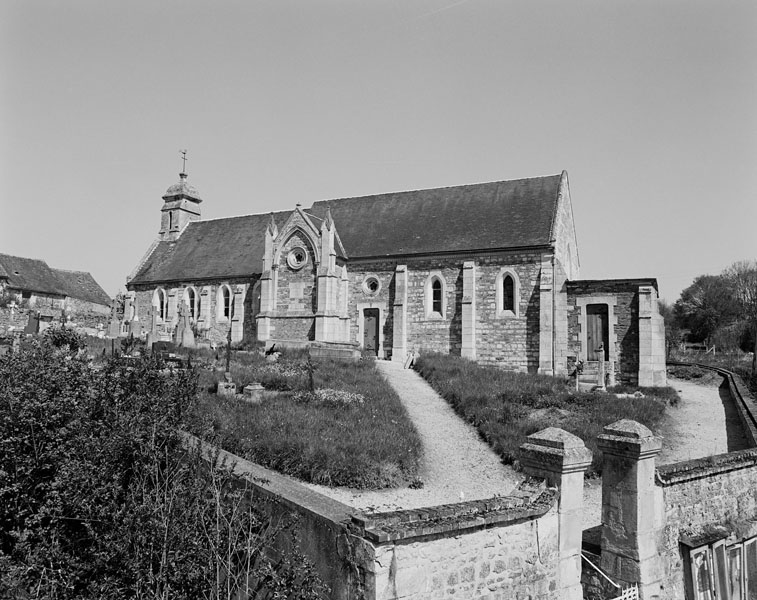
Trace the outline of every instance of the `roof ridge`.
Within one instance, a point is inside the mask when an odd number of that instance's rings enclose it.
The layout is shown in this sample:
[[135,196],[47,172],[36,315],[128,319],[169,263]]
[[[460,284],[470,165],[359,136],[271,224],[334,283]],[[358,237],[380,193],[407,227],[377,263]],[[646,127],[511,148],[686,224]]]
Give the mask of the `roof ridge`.
[[229,220],[242,218],[249,217],[254,217],[263,216],[268,217],[272,214],[278,214],[289,213],[293,210],[280,210],[278,211],[271,211],[260,213],[252,213],[241,215],[237,215],[226,217],[220,217],[205,219],[201,219],[194,221],[190,221],[187,225],[202,223],[224,220]]
[[[331,202],[331,201],[370,198],[380,196],[404,194],[414,194],[420,192],[429,192],[429,191],[457,189],[468,187],[527,181],[539,179],[559,178],[563,173],[521,178],[486,181],[455,185],[407,190],[382,192],[357,196],[338,197],[314,201],[313,204]],[[313,206],[309,209],[312,210]]]

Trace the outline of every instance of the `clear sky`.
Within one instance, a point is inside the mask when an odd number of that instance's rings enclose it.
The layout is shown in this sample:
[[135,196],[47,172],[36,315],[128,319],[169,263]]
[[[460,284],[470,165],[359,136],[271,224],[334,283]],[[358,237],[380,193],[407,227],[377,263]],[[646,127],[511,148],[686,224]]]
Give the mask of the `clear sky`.
[[736,260],[757,258],[757,2],[677,0],[296,0],[128,0],[1,0],[0,5],[0,252],[45,259],[51,266],[89,271],[114,296],[158,232],[163,194],[182,170],[179,150],[187,147],[189,180],[201,192],[203,219],[287,209],[325,199],[569,172],[583,278],[658,277],[662,296],[672,302],[697,274],[717,273]]

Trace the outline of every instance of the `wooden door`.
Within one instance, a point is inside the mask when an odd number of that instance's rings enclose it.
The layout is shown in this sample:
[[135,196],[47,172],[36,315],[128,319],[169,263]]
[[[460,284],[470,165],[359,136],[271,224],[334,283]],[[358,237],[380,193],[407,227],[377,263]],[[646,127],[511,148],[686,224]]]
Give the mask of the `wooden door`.
[[363,336],[363,349],[372,353],[378,356],[379,344],[379,308],[364,309]]
[[603,345],[604,350],[604,361],[609,360],[609,339],[608,316],[608,306],[605,304],[593,304],[586,307],[587,345],[587,360],[594,361],[598,360],[598,355],[596,351]]

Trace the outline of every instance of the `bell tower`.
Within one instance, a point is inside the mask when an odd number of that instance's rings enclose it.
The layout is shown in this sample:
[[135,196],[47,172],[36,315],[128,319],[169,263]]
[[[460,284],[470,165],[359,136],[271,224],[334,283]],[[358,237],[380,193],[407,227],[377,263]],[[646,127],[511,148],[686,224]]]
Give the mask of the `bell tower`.
[[181,181],[169,187],[163,196],[164,204],[161,210],[161,227],[159,233],[159,241],[175,241],[189,222],[200,220],[200,204],[202,200],[197,189],[187,183],[187,175],[185,167],[186,159],[186,151],[182,151],[184,167],[179,175]]

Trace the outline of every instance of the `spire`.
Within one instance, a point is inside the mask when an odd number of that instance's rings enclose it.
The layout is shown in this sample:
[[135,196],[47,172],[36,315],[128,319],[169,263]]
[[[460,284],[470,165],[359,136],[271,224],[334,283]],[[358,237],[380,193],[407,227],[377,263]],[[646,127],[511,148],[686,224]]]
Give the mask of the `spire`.
[[330,229],[333,228],[334,224],[333,218],[331,213],[330,206],[328,206],[327,209],[326,216],[324,220],[324,223],[326,227]]

